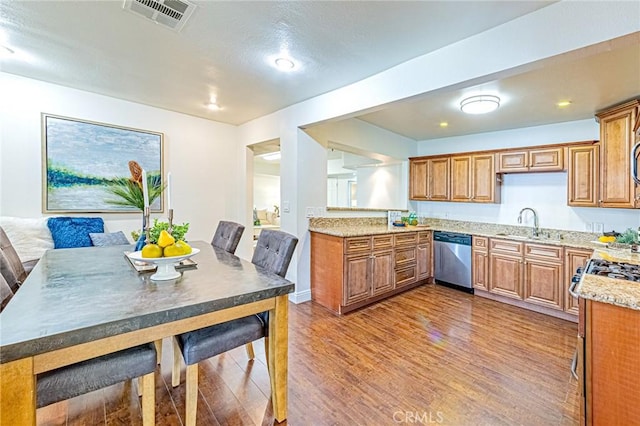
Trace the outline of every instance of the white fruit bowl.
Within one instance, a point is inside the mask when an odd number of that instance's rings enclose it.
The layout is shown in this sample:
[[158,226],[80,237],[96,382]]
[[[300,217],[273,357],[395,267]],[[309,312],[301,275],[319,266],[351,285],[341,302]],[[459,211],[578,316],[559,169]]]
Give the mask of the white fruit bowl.
[[176,279],[180,277],[181,273],[176,271],[175,265],[182,261],[191,257],[199,253],[200,250],[196,248],[192,248],[192,252],[188,254],[179,256],[154,258],[142,257],[142,251],[138,251],[130,253],[127,256],[132,260],[139,262],[152,263],[157,265],[157,271],[150,278],[151,280],[160,281]]

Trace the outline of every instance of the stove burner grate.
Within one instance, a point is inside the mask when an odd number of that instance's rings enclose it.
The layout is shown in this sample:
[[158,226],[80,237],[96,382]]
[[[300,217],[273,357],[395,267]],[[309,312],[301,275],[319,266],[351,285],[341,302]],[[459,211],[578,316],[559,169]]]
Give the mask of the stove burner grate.
[[611,278],[620,279],[637,282],[640,282],[640,265],[636,265],[622,262],[615,262],[598,259],[591,259],[585,272],[591,274],[602,276],[606,276]]

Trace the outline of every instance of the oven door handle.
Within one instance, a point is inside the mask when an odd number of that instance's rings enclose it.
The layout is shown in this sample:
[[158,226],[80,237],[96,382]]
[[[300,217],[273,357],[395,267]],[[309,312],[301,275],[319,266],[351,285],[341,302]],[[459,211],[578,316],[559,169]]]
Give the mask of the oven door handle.
[[578,364],[578,351],[579,349],[577,348],[572,359],[571,368],[571,373],[573,377],[577,380],[579,380],[579,377],[577,372]]
[[575,292],[575,288],[579,282],[579,280],[572,282],[568,290],[571,296],[576,297],[574,298],[578,298],[581,296]]
[[640,177],[638,173],[638,166],[640,154],[640,142],[635,144],[631,151],[631,159],[630,157],[631,165],[630,163],[631,169],[631,176],[633,180],[636,184],[640,185]]

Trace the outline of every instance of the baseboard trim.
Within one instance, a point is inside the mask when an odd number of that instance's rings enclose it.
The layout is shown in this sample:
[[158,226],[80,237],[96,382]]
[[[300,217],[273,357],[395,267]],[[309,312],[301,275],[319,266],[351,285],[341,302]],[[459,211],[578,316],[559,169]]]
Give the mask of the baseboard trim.
[[311,300],[311,290],[306,290],[304,291],[291,293],[289,296],[289,300],[293,303],[297,304],[306,302]]

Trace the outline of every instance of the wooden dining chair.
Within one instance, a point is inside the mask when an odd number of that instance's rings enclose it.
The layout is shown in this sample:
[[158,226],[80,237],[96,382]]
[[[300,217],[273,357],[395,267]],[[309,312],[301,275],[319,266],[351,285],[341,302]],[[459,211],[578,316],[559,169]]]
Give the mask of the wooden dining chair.
[[[14,293],[15,293],[21,284],[26,279],[27,274],[18,255],[9,238],[2,227],[0,227],[0,251],[6,260],[6,261],[2,266],[2,273],[12,289]],[[12,278],[8,277],[10,273],[12,273]]]
[[[265,353],[268,358],[268,311],[258,314],[233,320],[176,336],[174,340],[174,360],[172,374],[172,387],[180,385],[180,353],[186,365],[186,409],[185,422],[186,426],[194,426],[196,421],[198,385],[198,363],[202,361],[240,346],[245,345],[264,337],[265,341]],[[296,237],[285,232],[277,230],[263,230],[259,237],[252,261],[255,265],[284,278],[288,268],[298,241]],[[249,359],[253,359],[253,349],[251,349],[252,355]]]
[[142,394],[142,414],[144,426],[150,426],[155,424],[155,383],[156,353],[154,344],[149,343],[84,361],[39,374],[36,380],[36,406],[39,408],[109,386],[129,379],[140,378],[138,386]]
[[219,221],[218,225],[212,240],[211,245],[222,249],[234,255],[242,235],[245,228],[243,225],[234,222],[226,221]]

